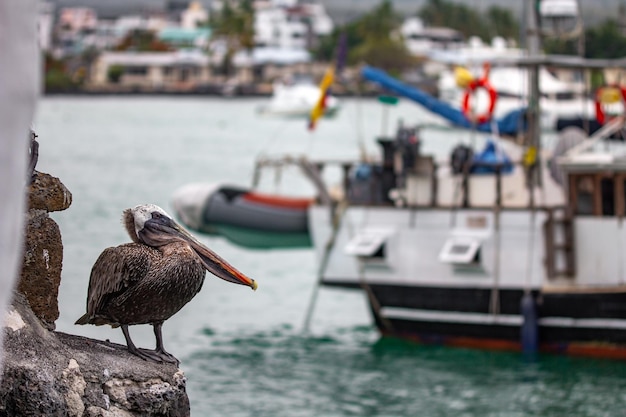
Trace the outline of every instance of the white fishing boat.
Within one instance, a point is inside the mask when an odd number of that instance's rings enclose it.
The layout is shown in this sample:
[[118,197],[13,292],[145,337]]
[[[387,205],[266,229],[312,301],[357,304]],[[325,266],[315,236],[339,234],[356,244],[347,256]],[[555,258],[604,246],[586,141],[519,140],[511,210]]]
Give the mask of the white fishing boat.
[[[483,150],[459,143],[444,160],[420,151],[419,130],[401,126],[396,137],[379,139],[383,156],[376,162],[357,161],[341,164],[346,175],[341,184],[343,197],[329,204],[314,203],[309,210],[310,231],[319,261],[319,282],[325,286],[353,288],[365,290],[375,324],[381,333],[424,342],[483,348],[549,352],[626,359],[626,226],[626,148],[604,140],[624,128],[624,116],[613,119],[591,136],[575,126],[562,131],[553,150],[541,149],[539,118],[541,102],[531,98],[540,96],[539,70],[545,66],[594,70],[606,68],[626,69],[626,60],[589,60],[567,57],[532,55],[510,61],[530,72],[527,128],[523,143],[493,137]],[[323,168],[331,162],[317,161],[313,165]],[[330,186],[320,185],[324,194]],[[313,301],[306,320],[311,318]]]
[[[290,83],[276,82],[273,86],[273,93],[268,102],[259,108],[259,113],[263,115],[282,117],[307,118],[320,99],[321,91],[319,87],[311,82],[303,81]],[[337,114],[340,107],[338,98],[330,94],[326,99],[326,103],[324,113],[324,117],[331,117]]]
[[[523,148],[507,142],[493,142],[477,156],[467,147],[457,147],[446,161],[419,152],[419,147],[406,141],[405,128],[395,139],[382,141],[384,157],[376,164],[355,163],[345,181],[344,198],[332,205],[313,204],[309,211],[310,230],[320,264],[320,283],[326,286],[364,289],[376,324],[382,333],[422,341],[477,347],[520,350],[525,343],[546,351],[626,358],[626,270],[624,217],[625,213],[626,154],[570,150],[559,157],[544,151],[535,166],[524,165]],[[578,128],[570,128],[560,139],[559,149],[590,141]],[[619,128],[622,120],[612,122],[610,128]],[[547,169],[549,160],[554,164],[554,170]]]

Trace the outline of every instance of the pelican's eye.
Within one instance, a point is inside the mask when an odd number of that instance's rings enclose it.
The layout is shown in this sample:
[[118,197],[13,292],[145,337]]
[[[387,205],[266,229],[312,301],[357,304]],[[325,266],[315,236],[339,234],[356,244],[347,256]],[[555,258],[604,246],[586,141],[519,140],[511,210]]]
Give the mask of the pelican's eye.
[[151,215],[152,219],[160,219],[162,216],[162,214],[158,212],[152,212]]

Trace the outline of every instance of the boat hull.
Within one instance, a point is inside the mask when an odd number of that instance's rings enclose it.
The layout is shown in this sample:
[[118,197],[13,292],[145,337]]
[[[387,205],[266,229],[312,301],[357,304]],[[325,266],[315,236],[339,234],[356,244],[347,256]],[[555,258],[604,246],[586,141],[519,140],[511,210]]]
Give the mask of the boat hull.
[[173,204],[177,217],[189,228],[208,234],[219,235],[240,246],[257,249],[311,247],[311,241],[309,234],[307,208],[313,201],[309,198],[292,198],[258,193],[245,188],[208,184],[190,184],[177,191],[173,198]]
[[[496,233],[492,213],[478,210],[457,210],[455,217],[455,225],[479,224],[479,229],[450,229],[451,215],[449,211],[399,209],[394,207],[351,207],[344,215],[341,227],[335,235],[322,225],[329,219],[326,211],[315,206],[311,217],[314,240],[320,259],[327,259],[321,282],[326,286],[363,289],[366,293],[375,323],[382,334],[428,343],[502,350],[522,350],[522,327],[531,323],[537,336],[539,350],[557,353],[626,359],[626,288],[618,278],[614,278],[607,263],[593,273],[581,265],[576,267],[581,274],[577,279],[548,280],[542,271],[544,242],[541,231],[547,218],[541,213],[533,220],[530,212],[519,210],[501,214],[499,219],[502,230]],[[446,262],[442,254],[450,237],[466,234],[479,242],[479,259],[463,265]],[[534,315],[530,315],[520,306],[527,291],[532,295]],[[601,228],[598,224],[586,224],[594,220],[584,219],[577,226],[576,233],[585,233],[587,227]],[[589,263],[586,257],[595,256],[590,249],[579,256],[582,263]],[[327,255],[323,249],[330,240],[334,245]],[[367,242],[375,242],[371,249],[366,247]]]
[[[510,289],[497,291],[499,312],[490,312],[493,294],[491,289],[417,287],[361,284],[368,296],[373,319],[382,335],[402,338],[422,343],[497,350],[522,351],[521,331],[525,318],[520,306],[524,289]],[[626,360],[626,310],[626,292],[604,293],[556,293],[533,290],[532,296],[537,308],[537,330],[540,350],[545,352]],[[344,286],[335,282],[334,286]]]

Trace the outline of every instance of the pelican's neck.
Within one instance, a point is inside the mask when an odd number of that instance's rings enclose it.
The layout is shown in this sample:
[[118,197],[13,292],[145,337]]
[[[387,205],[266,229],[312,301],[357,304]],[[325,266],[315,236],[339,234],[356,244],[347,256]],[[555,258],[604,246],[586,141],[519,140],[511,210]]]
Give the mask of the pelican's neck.
[[134,218],[131,209],[126,209],[123,213],[122,221],[128,234],[133,242],[137,243],[141,243],[137,235],[135,228]]

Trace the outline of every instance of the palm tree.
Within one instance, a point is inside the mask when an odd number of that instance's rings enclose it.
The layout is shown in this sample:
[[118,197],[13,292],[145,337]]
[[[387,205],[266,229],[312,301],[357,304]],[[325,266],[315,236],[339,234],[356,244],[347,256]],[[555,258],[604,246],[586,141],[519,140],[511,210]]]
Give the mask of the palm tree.
[[232,64],[232,59],[235,53],[241,49],[251,50],[254,46],[254,8],[251,0],[243,0],[240,4],[234,6],[228,1],[225,2],[220,14],[211,20],[211,25],[216,36],[221,37],[225,39],[227,48],[223,63],[223,71],[226,76],[231,72]]

